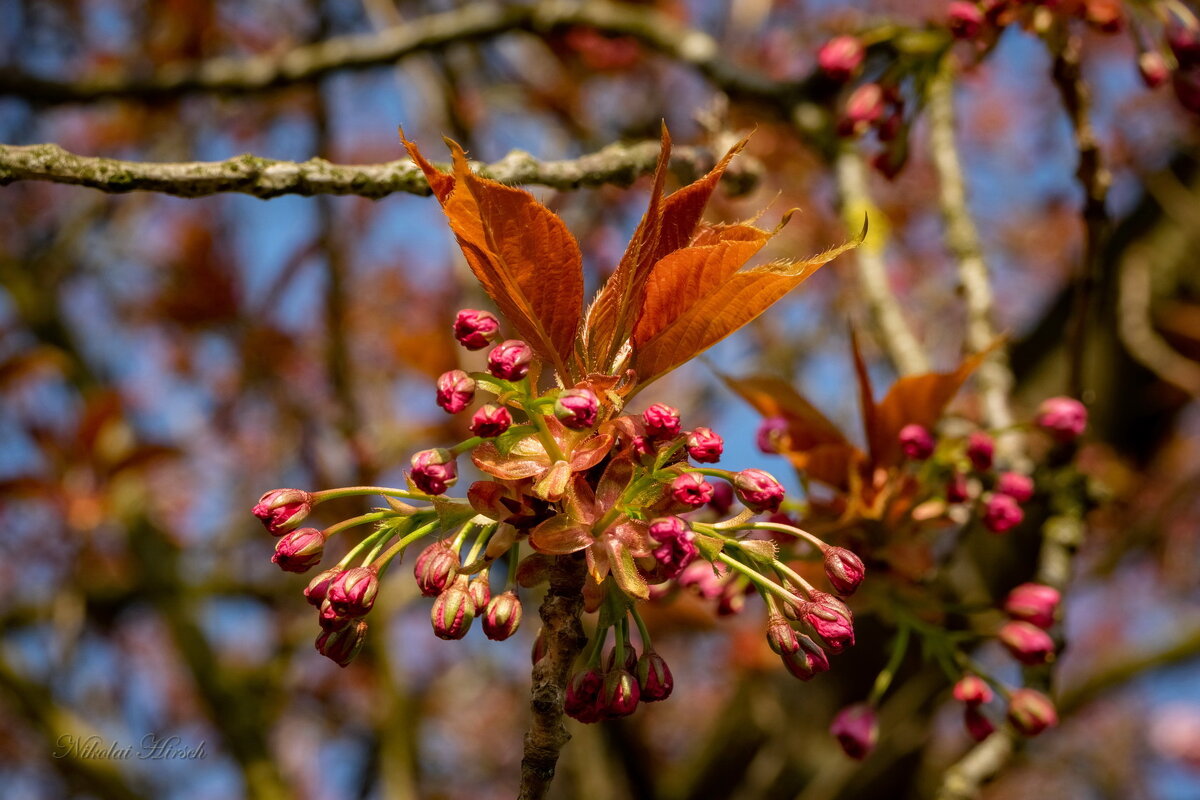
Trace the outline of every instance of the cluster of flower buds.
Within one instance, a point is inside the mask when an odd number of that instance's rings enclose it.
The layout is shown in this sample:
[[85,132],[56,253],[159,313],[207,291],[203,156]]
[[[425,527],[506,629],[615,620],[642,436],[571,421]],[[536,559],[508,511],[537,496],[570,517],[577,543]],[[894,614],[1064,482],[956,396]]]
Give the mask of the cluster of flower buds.
[[[1007,719],[1017,732],[1028,737],[1036,736],[1057,724],[1057,713],[1053,702],[1041,692],[1028,688],[1009,690],[997,683],[1008,705]],[[953,687],[953,698],[964,705],[964,725],[969,735],[976,741],[983,741],[995,731],[996,726],[985,710],[993,701],[996,695],[987,681],[975,674],[965,674]]]
[[1059,592],[1051,587],[1034,583],[1026,583],[1012,590],[1005,602],[1004,609],[1010,618],[999,630],[997,637],[1015,659],[1025,665],[1038,665],[1050,662],[1055,656],[1055,644],[1047,629],[1053,625],[1060,598]]

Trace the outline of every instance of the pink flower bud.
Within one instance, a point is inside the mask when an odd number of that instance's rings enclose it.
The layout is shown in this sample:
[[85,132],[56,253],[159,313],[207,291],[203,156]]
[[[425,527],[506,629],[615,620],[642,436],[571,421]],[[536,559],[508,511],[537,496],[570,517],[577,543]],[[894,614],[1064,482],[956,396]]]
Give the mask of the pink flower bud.
[[564,712],[569,716],[581,722],[589,723],[599,721],[600,696],[604,685],[604,678],[597,668],[576,673],[569,680],[564,699]]
[[818,674],[828,671],[830,667],[827,654],[816,642],[806,635],[796,634],[799,647],[795,652],[784,652],[780,654],[782,662],[790,674],[803,681],[809,681]]
[[789,422],[784,417],[772,417],[763,420],[759,426],[756,436],[756,443],[759,450],[766,454],[777,454],[786,448],[786,439],[789,429]]
[[468,631],[475,616],[475,603],[468,590],[466,576],[459,576],[451,585],[438,595],[434,602],[431,612],[431,619],[435,635],[441,639],[454,640],[463,638]]
[[339,614],[333,607],[328,600],[324,600],[321,604],[318,610],[318,623],[322,630],[329,631],[340,630],[350,624],[352,618]]
[[852,613],[844,603],[832,595],[814,590],[809,601],[801,602],[799,609],[800,620],[809,633],[817,637],[824,646],[836,655],[840,653],[846,648],[855,644],[855,638]]
[[670,485],[670,493],[675,501],[688,506],[699,507],[709,502],[713,496],[713,487],[704,480],[703,476],[693,473],[683,473],[676,477]]
[[855,76],[865,57],[865,49],[858,39],[852,36],[845,35],[832,38],[821,46],[817,55],[817,62],[820,69],[830,79],[842,84]]
[[450,543],[446,541],[439,541],[428,546],[418,557],[414,566],[414,575],[418,587],[422,595],[428,597],[435,597],[443,591],[455,575],[460,563],[459,555],[454,551]]
[[660,565],[662,576],[667,579],[675,578],[697,557],[698,551],[695,541],[695,535],[686,522],[677,516],[655,519],[649,526],[649,536],[660,545],[654,549],[653,555]]
[[487,438],[499,436],[509,429],[513,422],[511,414],[506,407],[488,404],[479,409],[474,413],[470,427],[471,432],[476,436]]
[[643,412],[642,416],[647,436],[653,439],[669,439],[679,435],[681,428],[681,421],[679,413],[676,409],[663,403],[654,403]]
[[603,689],[601,694],[600,703],[605,718],[617,718],[631,715],[636,710],[640,697],[640,689],[637,679],[627,669],[616,669],[608,672],[605,676]]
[[463,347],[472,351],[482,349],[499,337],[499,323],[496,317],[487,311],[468,309],[458,311],[453,328],[455,337]]
[[666,662],[657,652],[649,650],[637,662],[637,676],[641,702],[655,702],[667,699],[673,691],[673,676]]
[[1078,400],[1068,397],[1055,397],[1044,400],[1040,405],[1034,423],[1060,442],[1070,442],[1082,434],[1086,427],[1088,417],[1086,408]]
[[327,594],[327,599],[338,614],[349,617],[361,617],[371,610],[379,589],[378,572],[374,567],[353,567],[342,572],[331,581]]
[[969,735],[977,742],[981,742],[990,736],[995,730],[995,726],[977,705],[969,705],[964,711],[964,723]]
[[522,616],[522,606],[518,597],[514,592],[510,591],[492,597],[484,610],[481,620],[483,631],[487,638],[496,641],[502,641],[512,636],[518,630]]
[[272,560],[284,571],[296,573],[304,573],[319,563],[322,557],[325,538],[323,531],[313,528],[301,528],[288,533],[278,540]]
[[985,22],[984,12],[975,3],[958,0],[952,0],[947,7],[949,29],[954,37],[960,39],[974,39],[981,31]]
[[874,749],[878,738],[878,723],[875,710],[869,704],[859,703],[845,708],[838,712],[831,725],[830,732],[848,756],[856,760],[862,760]]
[[824,554],[824,565],[826,576],[835,590],[839,595],[846,596],[852,595],[860,585],[865,575],[865,567],[861,559],[851,551],[840,547],[828,547]]
[[1137,59],[1137,67],[1143,82],[1148,88],[1153,89],[1163,85],[1170,79],[1171,71],[1162,53],[1156,50],[1142,52]]
[[655,449],[648,437],[639,435],[634,437],[631,442],[631,451],[633,455],[637,460],[648,463],[655,453]]
[[1058,590],[1046,585],[1034,583],[1025,583],[1014,588],[1007,597],[1004,606],[1005,612],[1014,619],[1024,621],[1043,629],[1046,629],[1053,625],[1061,596]]
[[1016,501],[1010,496],[1003,494],[992,494],[985,503],[982,521],[985,528],[994,533],[1005,533],[1021,523],[1024,517],[1024,513]]
[[476,382],[465,371],[455,369],[442,374],[437,381],[437,393],[436,402],[446,413],[455,414],[461,412],[473,401],[476,389]]
[[294,489],[278,489],[266,492],[252,510],[253,515],[259,519],[267,530],[274,535],[279,536],[296,527],[309,515],[314,505],[312,495],[306,491]]
[[1035,487],[1032,478],[1021,473],[1013,472],[1004,472],[998,479],[995,492],[1009,496],[1019,503],[1025,503],[1033,497]]
[[491,599],[491,589],[486,569],[473,580],[469,580],[467,587],[468,593],[474,603],[474,614],[477,616],[482,615]]
[[443,447],[419,452],[413,455],[411,462],[412,469],[411,479],[420,491],[430,495],[441,495],[457,481],[457,465],[451,452]]
[[994,441],[989,435],[981,431],[975,431],[970,434],[967,441],[966,454],[975,470],[981,472],[987,471],[992,467],[994,456]]
[[711,485],[713,486],[713,495],[709,505],[718,516],[723,516],[730,511],[734,501],[734,495],[732,487],[726,482],[722,481]]
[[953,691],[953,695],[956,700],[969,706],[976,706],[988,703],[993,699],[993,692],[989,685],[983,679],[976,675],[966,675],[955,684]]
[[883,116],[884,104],[883,89],[877,83],[866,83],[855,89],[847,100],[838,125],[838,133],[843,136],[858,136],[864,133]]
[[1038,665],[1050,662],[1055,655],[1055,645],[1049,634],[1044,630],[1025,621],[1010,621],[1000,628],[997,637],[1015,659],[1024,665]]
[[506,340],[491,350],[488,357],[488,368],[490,373],[497,378],[512,381],[520,380],[526,376],[533,358],[533,351],[525,342],[518,340]]
[[735,474],[731,482],[740,500],[747,508],[756,513],[778,511],[785,493],[783,486],[769,473],[755,468],[747,468]]
[[955,471],[951,476],[946,485],[946,498],[948,503],[962,503],[967,501],[970,497],[969,488],[966,477],[963,473]]
[[319,572],[309,583],[304,591],[304,595],[307,601],[313,606],[320,607],[325,599],[330,582],[339,574],[341,570],[334,568]]
[[767,621],[767,640],[770,647],[778,656],[797,652],[800,648],[799,636],[790,623],[782,614],[770,614]]
[[1165,37],[1168,45],[1174,54],[1181,68],[1186,68],[1193,65],[1200,64],[1200,31],[1194,25],[1186,24],[1177,21],[1167,27]]
[[347,666],[355,657],[361,649],[365,639],[367,628],[367,623],[360,619],[345,627],[331,631],[327,630],[322,632],[317,638],[315,644],[317,651],[342,667]]
[[[622,665],[620,666],[631,673],[635,673],[637,668],[638,655],[628,638],[622,642]],[[617,665],[617,650],[614,645],[607,653],[605,660],[606,671],[612,671]]]
[[1048,728],[1058,725],[1057,713],[1053,702],[1043,694],[1033,689],[1023,688],[1012,692],[1008,713],[1008,720],[1018,732],[1027,737],[1037,736]]
[[555,416],[568,428],[574,430],[585,430],[591,428],[596,423],[599,409],[599,401],[595,393],[587,389],[570,389],[561,393],[555,402],[554,409]]
[[698,463],[718,463],[723,452],[724,442],[722,438],[710,429],[705,427],[698,427],[687,436],[686,448],[690,457]]
[[915,424],[904,425],[899,432],[898,437],[902,451],[907,458],[916,461],[922,461],[928,459],[935,450],[935,439],[928,429],[921,425]]

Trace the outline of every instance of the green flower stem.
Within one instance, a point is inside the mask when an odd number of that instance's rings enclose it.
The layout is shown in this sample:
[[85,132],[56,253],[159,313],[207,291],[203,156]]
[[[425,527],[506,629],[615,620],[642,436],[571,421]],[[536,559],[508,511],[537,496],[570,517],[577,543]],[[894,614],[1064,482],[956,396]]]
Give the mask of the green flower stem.
[[536,412],[526,400],[522,400],[522,406],[538,431],[538,436],[552,461],[566,461],[566,458],[550,431],[542,414]]
[[381,526],[382,529],[388,531],[388,536],[379,538],[363,562],[369,564],[373,563],[393,537],[398,535],[402,536],[412,528],[413,522],[411,519],[403,519],[398,522],[389,524],[385,523],[386,527]]
[[499,525],[486,525],[481,527],[479,531],[464,563],[467,564],[473,564],[481,551]]
[[718,559],[745,576],[757,586],[773,594],[790,603],[794,603],[796,599],[794,595],[770,579],[765,577],[726,553],[718,553]]
[[700,474],[709,477],[719,478],[732,483],[734,473],[730,471],[713,468],[695,467],[691,467],[686,470],[687,472]]
[[679,439],[670,447],[663,451],[656,457],[654,471],[661,469],[668,459],[686,445],[686,437]]
[[463,441],[449,449],[452,455],[456,457],[467,451],[472,449],[484,441],[482,437],[475,436]]
[[350,564],[357,559],[360,554],[382,541],[389,539],[393,533],[394,529],[390,527],[385,527],[372,533],[366,537],[347,553],[339,562],[337,566],[338,569],[345,569]]
[[820,551],[823,551],[829,547],[825,542],[816,536],[802,529],[792,526],[779,523],[763,522],[757,522],[745,527],[749,529],[760,530],[766,530],[783,532],[798,538],[803,538],[809,542]]
[[869,705],[876,706],[890,686],[907,650],[911,629],[908,625],[901,624],[893,641],[891,655],[883,670],[878,674],[868,701]]
[[643,652],[648,652],[653,649],[650,635],[643,619],[637,609],[635,605],[631,605],[629,609],[631,615],[638,629],[643,645]]
[[404,536],[396,542],[373,562],[381,575],[396,556],[402,554],[407,547],[414,542],[436,530],[439,526],[438,522],[435,520]]
[[466,522],[459,530],[452,542],[451,549],[458,554],[471,530],[477,526],[472,522]]
[[816,590],[812,585],[782,562],[777,560],[773,564],[776,571],[793,581],[805,591],[810,594]]
[[355,517],[347,519],[328,527],[323,531],[327,539],[335,534],[347,529],[361,525],[379,521],[392,517],[398,516],[396,512],[388,510],[368,513]]
[[619,667],[623,669],[625,661],[625,643],[628,638],[628,622],[626,618],[622,618],[616,622],[615,628],[614,649],[614,659],[613,663],[614,667]]
[[509,551],[508,558],[508,566],[505,584],[505,590],[516,590],[516,575],[519,563],[520,545],[520,541],[513,543]]
[[394,497],[408,499],[425,500],[429,499],[427,495],[394,488],[371,486],[354,486],[319,491],[311,493],[314,505],[326,500],[344,497],[376,494],[388,497]]

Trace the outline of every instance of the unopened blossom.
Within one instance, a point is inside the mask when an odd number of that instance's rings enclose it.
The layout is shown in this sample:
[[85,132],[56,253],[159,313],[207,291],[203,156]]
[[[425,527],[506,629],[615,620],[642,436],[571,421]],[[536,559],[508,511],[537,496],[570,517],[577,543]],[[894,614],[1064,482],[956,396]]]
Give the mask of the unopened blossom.
[[953,689],[953,695],[956,700],[969,706],[976,706],[991,702],[994,695],[992,689],[983,679],[976,675],[966,675],[957,682]]
[[640,687],[638,681],[632,673],[626,669],[622,668],[609,671],[605,676],[600,702],[603,715],[607,718],[617,718],[630,715],[636,710],[640,697]]
[[473,401],[476,390],[476,381],[469,376],[465,371],[456,369],[444,373],[437,379],[437,388],[436,403],[447,413],[456,414],[462,411]]
[[865,567],[861,559],[851,551],[844,548],[831,546],[826,549],[824,555],[824,565],[826,576],[837,593],[843,596],[852,595],[858,588],[865,576]]
[[430,449],[413,454],[411,461],[412,470],[411,479],[420,491],[434,496],[442,494],[457,481],[457,465],[451,452],[443,448]]
[[844,136],[857,136],[862,134],[881,119],[884,111],[884,92],[878,83],[866,83],[856,88],[847,99],[838,127],[838,132]]
[[555,416],[563,423],[564,427],[573,430],[586,430],[594,426],[597,420],[599,408],[599,401],[595,393],[587,389],[569,389],[561,393],[555,402],[554,409]]
[[513,420],[511,414],[507,408],[493,404],[487,404],[477,410],[472,417],[470,429],[473,434],[482,438],[491,438],[501,435],[511,427]]
[[832,80],[841,83],[848,81],[857,73],[865,57],[865,49],[862,44],[856,37],[844,35],[832,38],[821,46],[817,55],[817,62],[821,71]]
[[463,309],[457,313],[453,328],[456,340],[464,347],[469,350],[481,350],[499,337],[499,323],[496,317],[488,311],[469,309]]
[[670,439],[678,435],[681,429],[681,419],[678,410],[662,402],[653,404],[643,412],[642,417],[647,435],[653,439]]
[[439,541],[428,546],[420,553],[414,565],[414,576],[421,594],[427,597],[435,597],[443,591],[455,575],[460,563],[459,557],[448,541]]
[[339,614],[350,617],[361,617],[370,611],[377,595],[379,586],[378,571],[372,567],[353,567],[340,573],[330,583],[326,598]]
[[992,533],[1004,533],[1016,526],[1023,520],[1024,514],[1016,500],[1005,494],[994,493],[985,501],[982,518],[983,524]]
[[671,695],[673,688],[673,676],[665,660],[655,650],[649,650],[641,656],[637,663],[637,675],[640,692],[640,700],[644,702],[655,702],[667,699]]
[[995,732],[995,725],[983,712],[977,705],[969,705],[964,710],[964,726],[974,741],[981,742]]
[[332,568],[321,572],[312,578],[304,591],[304,596],[311,605],[319,607],[326,598],[327,591],[330,583],[341,571],[339,568]]
[[362,648],[366,636],[367,624],[365,620],[360,619],[340,629],[323,631],[316,640],[315,645],[318,652],[332,660],[340,666],[345,667],[350,663]]
[[253,515],[259,519],[267,530],[274,535],[280,536],[298,526],[310,513],[314,504],[313,497],[309,492],[296,489],[277,489],[264,493],[252,510]]
[[1059,442],[1069,442],[1079,437],[1086,428],[1088,416],[1086,408],[1078,400],[1068,397],[1055,397],[1044,400],[1040,405],[1035,420],[1035,424]]
[[676,577],[698,556],[698,549],[695,543],[695,534],[687,523],[678,516],[671,516],[651,521],[648,532],[650,537],[658,543],[653,551],[653,555],[660,567],[662,577],[668,579]]
[[739,499],[747,508],[756,513],[777,511],[784,497],[784,488],[774,477],[765,471],[754,468],[748,468],[734,474],[731,482]]
[[486,569],[479,576],[468,582],[468,593],[474,603],[475,611],[475,615],[478,616],[482,614],[487,606],[491,598],[491,591]]
[[566,689],[564,703],[564,712],[569,716],[581,722],[595,722],[599,720],[600,698],[604,683],[604,676],[598,669],[592,669],[572,674]]
[[475,601],[469,591],[466,576],[459,576],[453,583],[437,596],[431,610],[431,621],[435,635],[442,639],[451,640],[461,639],[467,634],[475,615]]
[[1004,603],[1004,610],[1013,619],[1025,621],[1040,628],[1046,629],[1053,625],[1061,596],[1059,591],[1047,585],[1035,583],[1024,583],[1011,590]]
[[799,618],[809,632],[818,638],[832,653],[837,654],[855,643],[852,613],[842,601],[828,593],[813,591],[808,601],[801,602],[799,608]]
[[976,471],[984,472],[992,468],[994,457],[995,445],[991,436],[981,431],[975,431],[970,434],[967,441],[966,452],[967,457]]
[[320,605],[318,609],[318,623],[321,630],[330,631],[340,630],[350,624],[352,618],[348,616],[341,614],[334,608],[327,598]]
[[925,426],[917,424],[911,424],[903,426],[898,434],[901,450],[907,458],[916,461],[922,461],[928,459],[934,451],[936,442],[932,434]]
[[959,39],[973,39],[982,31],[985,21],[985,17],[981,8],[975,2],[965,2],[961,0],[953,0],[948,5],[947,10],[948,26],[953,36]]
[[787,618],[780,614],[773,614],[768,617],[767,624],[767,640],[772,651],[779,655],[794,653],[800,649],[799,636]]
[[286,533],[277,543],[271,560],[286,572],[304,573],[320,562],[326,537],[322,531],[314,528],[301,528]]
[[518,340],[506,340],[491,350],[488,357],[488,370],[494,376],[503,380],[516,381],[525,377],[528,373],[533,357],[533,351],[525,342]]
[[1054,641],[1045,630],[1027,622],[1016,620],[1004,624],[996,636],[1016,660],[1025,665],[1038,665],[1047,663],[1053,659],[1055,651]]
[[686,442],[686,447],[689,457],[698,463],[715,463],[719,461],[723,452],[724,439],[707,427],[698,427],[688,434]]
[[1170,79],[1171,71],[1162,53],[1156,50],[1142,52],[1137,59],[1137,68],[1144,84],[1149,88],[1153,89],[1163,85]]
[[1015,691],[1011,694],[1008,715],[1008,720],[1018,732],[1027,737],[1036,736],[1058,723],[1057,711],[1052,701],[1042,693],[1032,689],[1024,688]]
[[966,476],[963,473],[955,471],[947,481],[945,490],[947,502],[952,503],[961,503],[965,502],[970,498],[969,487]]
[[798,634],[797,639],[800,646],[795,652],[784,652],[779,655],[785,667],[791,675],[803,681],[809,681],[818,674],[828,671],[830,667],[828,657],[823,648],[807,635]]
[[837,713],[829,730],[847,755],[856,760],[863,760],[874,748],[878,739],[878,720],[874,708],[864,702],[844,708]]
[[496,641],[502,641],[512,636],[518,630],[522,617],[522,606],[518,597],[514,592],[509,591],[492,597],[483,612],[481,622],[484,633],[487,638]]
[[783,449],[789,428],[789,422],[784,417],[771,417],[763,420],[759,425],[756,435],[756,443],[759,450],[766,454],[778,454]]
[[713,487],[701,475],[694,473],[683,473],[676,477],[670,485],[670,494],[675,501],[684,505],[695,507],[703,506],[713,498]]
[[995,491],[1011,497],[1019,503],[1026,503],[1033,497],[1035,486],[1032,478],[1027,475],[1016,472],[1005,472],[998,477]]

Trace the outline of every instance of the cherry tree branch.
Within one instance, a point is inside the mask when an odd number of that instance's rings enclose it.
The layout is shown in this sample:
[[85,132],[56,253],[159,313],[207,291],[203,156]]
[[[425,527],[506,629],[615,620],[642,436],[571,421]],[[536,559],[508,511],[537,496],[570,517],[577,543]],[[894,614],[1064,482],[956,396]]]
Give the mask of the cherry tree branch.
[[[198,197],[228,192],[248,194],[263,199],[289,194],[308,196],[334,194],[379,198],[395,193],[429,194],[428,184],[418,168],[406,159],[379,164],[343,165],[316,158],[303,162],[278,161],[245,154],[220,162],[146,163],[78,155],[53,144],[18,146],[0,144],[0,187],[19,181],[41,181],[90,187],[105,192],[153,191],[181,197]],[[607,184],[626,185],[654,170],[660,144],[653,140],[628,144],[616,143],[573,160],[540,161],[526,152],[514,150],[494,164],[475,164],[479,174],[507,184],[539,185],[562,190]],[[681,181],[691,181],[703,175],[716,161],[713,153],[704,148],[678,147],[672,151],[671,166]],[[722,185],[734,193],[747,191],[758,181],[759,167],[750,159],[742,159],[732,165]]]

